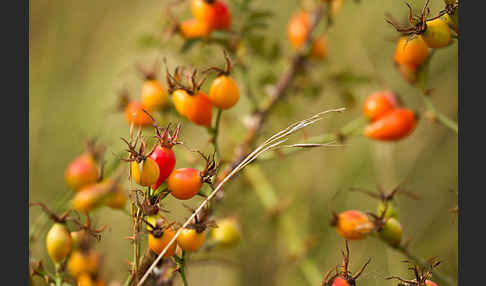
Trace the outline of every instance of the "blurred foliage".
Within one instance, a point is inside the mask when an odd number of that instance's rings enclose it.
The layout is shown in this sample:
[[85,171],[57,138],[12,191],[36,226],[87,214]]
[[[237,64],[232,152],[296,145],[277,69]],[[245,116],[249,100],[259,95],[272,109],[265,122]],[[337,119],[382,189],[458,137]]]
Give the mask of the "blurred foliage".
[[[202,67],[223,64],[220,44],[227,45],[226,38],[214,32],[213,41],[184,41],[176,35],[164,42],[163,30],[168,27],[164,1],[64,1],[30,0],[29,139],[30,201],[42,201],[60,209],[70,195],[64,182],[64,170],[70,160],[82,151],[84,139],[96,136],[108,146],[106,158],[111,163],[123,146],[120,137],[127,137],[128,129],[123,114],[115,111],[118,90],[127,87],[132,97],[139,96],[142,79],[137,74],[135,62],[151,63],[156,58],[166,57],[171,68],[181,64]],[[355,209],[374,210],[377,202],[363,195],[349,192],[350,187],[375,188],[378,184],[388,189],[400,184],[421,196],[419,202],[398,197],[398,209],[406,238],[412,238],[411,248],[424,258],[438,256],[444,261],[438,269],[457,278],[457,224],[448,210],[457,204],[457,178],[457,135],[441,126],[422,119],[412,135],[398,143],[378,143],[360,137],[350,140],[345,146],[303,151],[288,157],[262,163],[261,168],[278,193],[279,200],[292,202],[285,211],[299,222],[294,231],[316,241],[308,253],[323,273],[339,261],[344,242],[328,224],[330,199],[335,210]],[[345,1],[332,27],[327,31],[328,57],[325,62],[311,62],[290,92],[266,123],[261,140],[291,123],[321,111],[347,105],[348,111],[341,115],[334,115],[314,126],[301,138],[335,131],[361,114],[361,103],[368,94],[379,89],[389,88],[398,92],[409,107],[423,112],[425,108],[419,91],[405,82],[392,63],[397,33],[382,20],[385,11],[405,18],[408,12],[404,4],[394,1]],[[209,254],[201,253],[192,257],[226,257],[236,264],[193,262],[188,271],[189,285],[307,285],[284,245],[286,240],[268,217],[251,186],[242,176],[226,185],[225,202],[218,215],[238,214],[244,231],[242,242],[237,248]],[[261,100],[268,90],[254,88],[273,84],[287,67],[292,50],[286,39],[286,23],[295,10],[310,1],[257,1],[234,0],[229,3],[234,12],[234,26],[247,34],[239,51],[248,66],[246,70],[234,73],[243,91],[250,85],[256,99]],[[110,224],[97,248],[104,255],[102,276],[108,281],[122,281],[126,278],[130,253],[129,241],[124,238],[131,232],[126,214],[103,208],[94,215],[95,225]],[[363,264],[367,257],[372,257],[372,262],[359,281],[360,286],[395,285],[383,278],[391,274],[410,277],[402,256],[375,239],[351,243],[351,267]],[[435,53],[428,71],[428,88],[434,88],[431,99],[439,111],[457,120],[457,43]],[[234,147],[244,138],[244,120],[251,110],[251,101],[243,95],[237,106],[223,115],[219,140],[224,158],[232,158]],[[205,151],[211,150],[208,132],[169,112],[156,115],[161,124],[183,121],[182,137],[187,144]],[[38,209],[30,209],[30,224],[36,223],[37,234],[30,249],[33,256],[47,259],[43,240],[48,224]],[[178,168],[201,162],[183,148],[175,148]],[[172,211],[168,217],[181,219],[187,215],[185,208],[174,199],[168,198],[164,206]],[[188,1],[173,11],[181,20],[189,17]],[[429,5],[433,11],[441,10],[443,3],[438,0]],[[425,1],[412,1],[413,7],[422,7]],[[193,199],[187,203],[194,207],[200,199]],[[158,78],[163,81],[166,74],[163,70]]]

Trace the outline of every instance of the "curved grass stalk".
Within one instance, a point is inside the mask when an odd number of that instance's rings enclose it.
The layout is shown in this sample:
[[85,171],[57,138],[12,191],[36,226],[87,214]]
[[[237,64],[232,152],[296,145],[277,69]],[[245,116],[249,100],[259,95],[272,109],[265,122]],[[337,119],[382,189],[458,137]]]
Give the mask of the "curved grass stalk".
[[223,179],[207,197],[184,223],[175,234],[174,236],[154,261],[136,285],[141,286],[169,248],[176,240],[184,228],[188,226],[195,217],[215,196],[222,188],[225,183],[246,166],[256,159],[259,155],[275,148],[288,140],[288,137],[298,131],[323,119],[322,115],[335,112],[343,112],[346,108],[339,108],[322,112],[304,120],[292,124],[285,129],[272,136],[247,156],[227,175]]

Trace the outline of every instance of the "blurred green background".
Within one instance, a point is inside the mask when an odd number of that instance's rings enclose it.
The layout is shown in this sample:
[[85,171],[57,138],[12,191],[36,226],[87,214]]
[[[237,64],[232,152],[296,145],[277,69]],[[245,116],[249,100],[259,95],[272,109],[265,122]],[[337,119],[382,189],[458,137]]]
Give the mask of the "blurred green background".
[[[123,113],[115,112],[118,91],[125,86],[134,98],[139,96],[142,80],[136,72],[135,63],[151,63],[157,57],[167,57],[170,68],[180,64],[202,67],[223,64],[220,46],[195,44],[186,54],[179,54],[183,42],[177,35],[157,47],[141,47],[140,39],[150,35],[161,36],[166,19],[165,8],[167,1],[71,1],[30,0],[30,94],[29,113],[30,159],[30,201],[41,201],[53,206],[70,195],[63,178],[66,165],[83,150],[83,141],[94,135],[108,146],[106,158],[109,162],[123,146],[119,138],[129,135]],[[457,278],[457,222],[449,210],[457,205],[458,168],[457,135],[440,125],[430,123],[423,116],[412,136],[396,143],[379,143],[360,137],[349,140],[344,147],[329,147],[304,151],[286,158],[260,163],[261,168],[283,201],[291,199],[293,203],[284,211],[298,222],[292,233],[305,239],[314,238],[316,243],[306,255],[315,262],[322,275],[339,261],[344,242],[328,224],[330,199],[334,196],[333,208],[338,211],[349,209],[374,210],[377,202],[362,194],[348,192],[349,187],[376,188],[377,183],[387,190],[402,182],[404,187],[421,196],[419,201],[398,197],[398,208],[405,238],[412,238],[411,249],[423,258],[438,256],[443,261],[438,270]],[[293,91],[275,111],[263,129],[262,140],[293,122],[327,109],[348,106],[345,114],[333,114],[305,131],[310,136],[336,131],[347,122],[361,115],[360,106],[367,95],[386,86],[399,93],[409,107],[423,112],[425,107],[418,91],[407,84],[393,66],[392,60],[397,34],[384,20],[384,12],[390,12],[402,21],[407,15],[406,5],[399,1],[363,1],[359,4],[348,0],[344,4],[327,36],[329,52],[327,62],[311,62],[308,78],[320,81],[323,88],[315,93]],[[192,258],[223,257],[233,260],[234,264],[221,263],[217,261],[190,264],[188,275],[189,285],[308,285],[294,260],[289,259],[290,249],[285,243],[286,237],[267,216],[251,185],[241,176],[227,184],[224,203],[217,212],[219,216],[237,214],[243,227],[244,236],[240,245],[232,250],[196,254]],[[104,258],[102,274],[106,281],[125,281],[131,250],[129,242],[125,238],[130,232],[128,218],[122,213],[103,208],[94,215],[97,225],[110,224],[97,248]],[[396,285],[383,279],[392,274],[412,279],[405,264],[400,262],[404,257],[374,238],[351,243],[351,271],[355,271],[371,256],[372,262],[359,281],[359,286]],[[268,27],[262,33],[267,41],[280,44],[283,59],[272,65],[259,63],[257,57],[250,57],[250,79],[254,88],[261,77],[278,77],[285,69],[292,51],[286,39],[286,23],[298,6],[309,4],[296,1],[255,1],[254,6],[274,11]],[[437,109],[457,121],[458,72],[457,43],[436,52],[431,65],[428,87],[434,88],[432,99]],[[243,94],[236,108],[223,113],[220,142],[224,159],[229,160],[233,155],[233,149],[244,136],[244,118],[251,111],[248,99]],[[186,144],[210,152],[207,130],[184,121],[182,136]],[[31,246],[32,257],[48,260],[43,239],[48,227],[43,221],[40,234]],[[371,80],[345,88],[331,77],[344,71]],[[164,206],[172,211],[169,216],[181,221],[188,216],[181,203],[169,198]],[[195,157],[182,148],[176,148],[177,167],[186,167]],[[188,2],[179,8],[177,16],[183,20],[189,17]],[[170,114],[159,117],[163,124],[183,119]],[[30,210],[30,224],[37,222],[40,212],[36,207]],[[443,7],[442,1],[434,0],[429,6],[434,13]],[[425,1],[412,1],[417,12]],[[265,91],[263,87],[255,92],[262,99]],[[187,203],[193,207],[200,199],[194,199]],[[166,72],[160,72],[159,79],[163,80]],[[350,95],[356,104],[349,104]],[[242,87],[241,77],[236,78]]]

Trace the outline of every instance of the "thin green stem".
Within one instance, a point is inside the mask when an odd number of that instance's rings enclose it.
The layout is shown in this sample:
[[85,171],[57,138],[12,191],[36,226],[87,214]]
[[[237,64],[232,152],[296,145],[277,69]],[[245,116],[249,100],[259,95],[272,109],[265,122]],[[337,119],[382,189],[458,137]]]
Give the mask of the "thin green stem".
[[48,277],[49,280],[56,281],[56,279],[54,275],[53,275],[49,272],[43,269],[36,269],[37,275],[39,275],[43,278]]
[[[423,259],[416,255],[411,253],[409,250],[402,246],[399,246],[399,247],[395,249],[403,254],[408,258],[412,260],[423,268],[428,267],[428,266],[427,262]],[[433,273],[433,278],[442,285],[446,285],[453,286],[457,285],[457,282],[452,278],[438,271],[434,270]]]
[[58,286],[62,286],[63,278],[62,276],[61,265],[60,263],[56,263],[55,266],[55,285]]
[[219,150],[218,139],[220,123],[221,116],[222,114],[222,110],[220,109],[218,109],[216,117],[215,125],[212,131],[213,133],[212,142],[214,146],[216,154],[217,154],[220,159],[221,157],[221,155]]
[[259,107],[259,103],[254,94],[252,90],[251,84],[248,71],[247,70],[246,66],[239,65],[241,73],[241,76],[243,80],[244,84],[246,88],[246,93],[245,93],[249,100],[252,106],[252,110],[253,112],[257,112]]
[[[403,245],[395,246],[391,245],[384,240],[382,239],[378,236],[373,236],[381,241],[391,248],[403,254],[404,255],[413,262],[420,266],[422,268],[427,268],[429,265],[426,260],[410,252],[407,246]],[[440,285],[444,285],[453,286],[457,285],[457,282],[451,277],[436,270],[434,270],[433,273],[433,279],[440,283]]]
[[183,249],[182,254],[181,261],[179,267],[179,272],[181,276],[182,281],[184,286],[188,286],[188,284],[185,271],[186,261],[186,253]]
[[129,275],[126,280],[124,284],[124,286],[129,286],[132,281],[132,275]]
[[424,102],[428,110],[434,114],[439,123],[448,128],[458,134],[458,126],[457,122],[454,121],[438,111],[437,110],[428,96],[429,95],[425,95],[423,96]]
[[440,112],[436,109],[433,103],[430,99],[427,90],[427,86],[428,72],[430,64],[432,58],[435,53],[433,49],[424,65],[420,69],[418,73],[418,81],[415,85],[416,89],[417,88],[421,91],[423,100],[426,107],[438,121],[440,123],[444,126],[448,128],[458,134],[458,127],[457,123]]

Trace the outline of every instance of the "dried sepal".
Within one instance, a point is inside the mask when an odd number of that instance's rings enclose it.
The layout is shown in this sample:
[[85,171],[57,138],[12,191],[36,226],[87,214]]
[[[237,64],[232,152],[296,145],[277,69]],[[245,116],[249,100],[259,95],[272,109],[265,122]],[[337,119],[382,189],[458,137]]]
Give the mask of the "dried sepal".
[[[341,251],[342,255],[342,260],[340,265],[337,265],[332,268],[328,270],[323,279],[322,286],[331,286],[335,280],[339,277],[347,281],[352,286],[356,285],[356,281],[362,274],[371,261],[370,257],[361,268],[353,275],[349,270],[349,264],[350,260],[349,258],[350,252],[348,242],[348,240],[345,240],[345,249]],[[332,276],[331,274],[334,269],[335,272]]]

